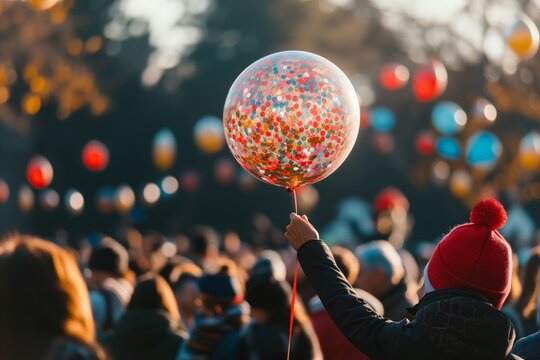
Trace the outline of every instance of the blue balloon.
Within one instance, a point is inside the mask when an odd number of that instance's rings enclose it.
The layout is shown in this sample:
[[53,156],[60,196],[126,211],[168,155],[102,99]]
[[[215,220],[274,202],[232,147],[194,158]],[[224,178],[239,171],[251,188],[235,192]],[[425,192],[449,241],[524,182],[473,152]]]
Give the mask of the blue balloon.
[[467,121],[467,115],[459,105],[455,103],[447,101],[437,103],[432,111],[432,122],[435,128],[441,133],[445,135],[452,135],[460,131],[465,125]]
[[371,110],[370,118],[371,126],[375,131],[380,132],[385,132],[383,133],[390,132],[394,128],[396,121],[395,115],[393,111],[386,107],[376,107]]
[[480,131],[471,137],[467,145],[466,160],[470,166],[475,167],[488,169],[494,166],[502,153],[502,145],[499,139],[493,133],[486,131]]
[[455,138],[451,137],[442,137],[437,140],[436,147],[437,151],[441,157],[451,160],[458,159],[461,155],[461,148],[459,142]]

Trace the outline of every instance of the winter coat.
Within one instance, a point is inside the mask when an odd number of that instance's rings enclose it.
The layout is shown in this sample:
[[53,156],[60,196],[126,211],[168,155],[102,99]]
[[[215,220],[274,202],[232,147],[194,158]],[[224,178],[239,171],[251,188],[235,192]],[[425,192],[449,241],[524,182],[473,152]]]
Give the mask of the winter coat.
[[174,360],[180,348],[187,336],[186,332],[179,328],[177,321],[173,320],[166,312],[159,310],[135,309],[131,309],[124,314],[117,325],[114,331],[103,334],[99,339],[100,342],[110,355],[111,360],[128,360],[147,359]]
[[452,289],[437,291],[425,295],[411,311],[416,316],[412,322],[406,319],[399,322],[395,322],[380,316],[373,311],[364,300],[358,297],[337,266],[328,247],[321,240],[312,240],[304,244],[298,251],[298,258],[306,275],[311,282],[329,314],[338,327],[357,348],[373,360],[382,359],[442,359],[477,360],[520,359],[511,353],[515,337],[515,331],[509,318],[491,305],[484,296],[468,290]]
[[538,332],[523,338],[516,342],[514,346],[513,353],[527,360],[540,360],[540,332]]

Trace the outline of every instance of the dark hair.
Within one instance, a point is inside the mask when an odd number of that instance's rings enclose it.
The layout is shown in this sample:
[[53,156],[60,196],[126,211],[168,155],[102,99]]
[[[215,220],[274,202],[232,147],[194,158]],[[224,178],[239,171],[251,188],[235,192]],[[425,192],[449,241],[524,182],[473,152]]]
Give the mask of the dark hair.
[[352,251],[344,247],[339,246],[335,246],[330,249],[333,255],[337,266],[342,272],[347,279],[350,284],[353,284],[358,276],[360,268],[360,263]]
[[219,248],[219,237],[217,233],[213,228],[206,226],[199,226],[193,231],[192,240],[192,250],[194,254],[199,255],[205,255],[208,249],[212,247]]
[[161,310],[167,312],[174,320],[181,321],[180,316],[173,291],[165,279],[158,275],[148,273],[139,278],[139,282],[135,289],[131,299],[127,307],[128,310],[134,309]]
[[516,304],[516,308],[522,315],[524,319],[529,319],[535,312],[537,305],[538,292],[540,288],[540,246],[537,246],[531,250],[531,255],[525,266],[522,285],[522,292]]
[[14,235],[0,243],[0,305],[0,358],[16,359],[22,357],[21,352],[46,352],[46,348],[39,349],[31,347],[37,342],[41,342],[40,346],[47,347],[44,339],[67,338],[72,339],[91,348],[95,346],[95,330],[87,288],[75,260],[69,253],[51,242],[28,236]]

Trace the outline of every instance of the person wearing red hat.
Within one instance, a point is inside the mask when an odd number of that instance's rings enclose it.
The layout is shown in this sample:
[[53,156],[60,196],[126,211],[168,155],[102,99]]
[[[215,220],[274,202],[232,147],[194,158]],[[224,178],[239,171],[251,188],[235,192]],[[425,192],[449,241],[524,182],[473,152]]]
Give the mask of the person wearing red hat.
[[510,290],[512,266],[512,250],[497,230],[503,226],[506,220],[506,213],[502,205],[494,199],[479,202],[471,213],[471,222],[455,227],[437,245],[424,274],[424,284],[420,291],[423,296],[417,305],[409,310],[416,317],[411,321],[406,319],[397,322],[378,316],[354,291],[337,266],[329,249],[319,238],[317,231],[305,216],[299,216],[293,213],[285,234],[288,241],[297,251],[300,264],[334,322],[355,346],[372,359],[476,359],[520,359],[511,353],[515,337],[515,331],[510,319],[500,309]]

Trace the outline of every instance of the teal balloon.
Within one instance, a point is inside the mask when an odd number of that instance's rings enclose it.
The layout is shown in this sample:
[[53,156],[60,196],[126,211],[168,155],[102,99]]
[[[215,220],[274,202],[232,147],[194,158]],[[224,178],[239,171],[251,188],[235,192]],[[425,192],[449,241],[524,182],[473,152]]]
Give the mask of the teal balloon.
[[490,132],[486,131],[480,131],[469,139],[468,146],[467,144],[466,159],[467,163],[472,167],[483,168],[488,169],[494,167],[502,152],[502,145],[497,136]]
[[445,159],[452,160],[458,159],[461,155],[461,147],[459,143],[455,138],[446,136],[448,137],[442,137],[437,140],[436,148],[438,153],[441,157]]
[[384,133],[389,132],[394,128],[396,122],[396,118],[394,112],[390,109],[386,107],[376,107],[371,110],[370,119],[371,126],[375,131]]
[[442,101],[435,105],[432,111],[432,122],[434,127],[441,133],[445,135],[453,135],[460,131],[465,125],[467,121],[467,116],[463,109],[457,103],[446,101]]

